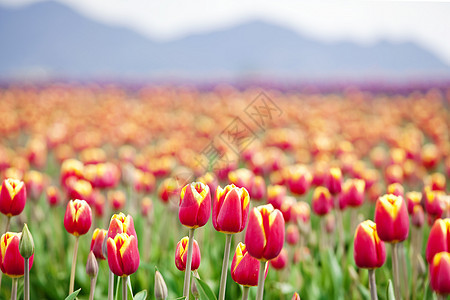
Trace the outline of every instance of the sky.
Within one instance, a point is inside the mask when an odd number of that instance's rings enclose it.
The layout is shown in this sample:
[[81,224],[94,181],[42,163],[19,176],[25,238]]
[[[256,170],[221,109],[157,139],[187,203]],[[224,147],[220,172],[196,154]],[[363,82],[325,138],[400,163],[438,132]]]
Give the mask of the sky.
[[[305,35],[325,41],[332,41],[346,40],[369,45],[381,40],[387,40],[395,42],[413,41],[430,50],[450,65],[450,1],[408,1],[316,0],[170,0],[55,0],[72,7],[87,16],[105,23],[126,26],[158,40],[168,40],[191,34],[206,32],[227,27],[252,20],[263,20],[282,25]],[[0,5],[17,6],[25,5],[43,0],[0,0]]]

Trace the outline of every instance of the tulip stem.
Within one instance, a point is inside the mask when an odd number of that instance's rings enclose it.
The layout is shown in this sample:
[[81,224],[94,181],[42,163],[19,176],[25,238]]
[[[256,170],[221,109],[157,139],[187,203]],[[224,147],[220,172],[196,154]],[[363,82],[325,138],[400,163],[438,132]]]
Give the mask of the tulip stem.
[[371,298],[372,300],[376,300],[378,299],[377,294],[377,290],[375,276],[375,269],[370,269],[368,270],[369,274],[369,283]]
[[399,270],[398,251],[398,243],[391,243],[392,249],[392,264],[393,272],[394,290],[395,298],[399,300],[401,299],[399,283],[400,278],[399,277]]
[[184,284],[183,292],[183,296],[186,297],[186,300],[189,300],[190,279],[191,268],[193,251],[194,231],[195,229],[191,228],[190,230],[189,228],[189,236],[188,249],[186,266]]
[[267,262],[263,261],[260,261],[260,265],[257,290],[256,299],[257,300],[262,300],[263,298],[264,289],[265,275],[265,271]]
[[232,238],[232,234],[226,234],[226,238],[224,254],[221,276],[220,285],[219,296],[218,300],[224,300],[225,298],[226,285],[227,275],[228,266],[230,253],[231,242]]
[[11,300],[16,300],[17,298],[17,292],[18,282],[18,278],[12,278],[12,283],[11,296]]
[[108,289],[108,300],[113,300],[114,296],[114,274],[110,269],[109,272]]
[[437,294],[437,300],[446,300],[447,299],[447,295],[439,294]]
[[79,236],[76,236],[75,238],[74,251],[72,263],[70,280],[69,295],[73,293],[74,289],[75,272],[76,268],[76,264],[78,248],[79,240]]
[[96,288],[97,275],[94,275],[96,276],[91,277],[90,285],[90,289],[89,300],[94,300],[95,286]]
[[11,216],[8,216],[7,219],[6,228],[5,229],[5,233],[9,231],[10,226]]
[[24,300],[28,300],[30,299],[29,282],[29,258],[25,258],[24,261]]
[[127,300],[127,286],[128,276],[124,276],[122,279],[122,300]]
[[242,300],[246,300],[248,299],[249,291],[250,287],[248,286],[243,286],[243,289]]

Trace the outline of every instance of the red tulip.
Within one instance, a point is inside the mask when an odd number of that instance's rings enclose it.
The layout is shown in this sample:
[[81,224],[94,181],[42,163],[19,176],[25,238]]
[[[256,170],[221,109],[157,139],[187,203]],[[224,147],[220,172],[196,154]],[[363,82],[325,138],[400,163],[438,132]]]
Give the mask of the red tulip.
[[362,205],[364,201],[365,181],[360,179],[349,179],[344,182],[343,189],[341,195],[346,206],[354,207],[358,207]]
[[435,255],[433,259],[432,263],[430,263],[430,283],[433,290],[437,293],[445,296],[450,294],[450,252],[440,252]]
[[250,198],[246,189],[237,187],[233,184],[231,184],[222,189],[219,185],[216,191],[216,194],[213,205],[212,218],[213,225],[216,230],[225,233],[235,233],[243,231],[247,223],[248,214],[250,205]]
[[288,259],[288,254],[284,247],[279,254],[278,256],[271,260],[270,261],[271,266],[275,269],[278,270],[284,269],[286,267]]
[[267,188],[267,200],[268,204],[272,204],[274,208],[279,209],[280,209],[284,199],[286,195],[286,187],[281,185],[269,185]]
[[179,219],[182,224],[187,227],[192,228],[196,228],[204,226],[207,222],[210,216],[211,212],[211,200],[210,191],[208,186],[200,182],[193,182],[195,183],[188,184],[183,188],[180,195],[179,208]]
[[107,248],[108,264],[110,269],[115,275],[120,276],[128,276],[136,272],[139,266],[140,260],[139,252],[137,244],[137,240],[135,236],[124,233],[118,233],[114,238],[108,237],[107,242]]
[[431,264],[436,253],[442,252],[443,251],[450,252],[450,217],[445,219],[437,219],[434,223],[430,231],[427,244],[426,251],[426,258],[428,263]]
[[286,196],[284,199],[282,204],[279,210],[282,212],[285,222],[290,222],[291,220],[293,208],[296,204],[296,200],[295,198],[290,196]]
[[330,193],[326,187],[325,187],[320,186],[315,188],[313,195],[312,202],[312,208],[313,212],[320,216],[321,216],[325,215],[329,213],[333,207],[333,200]]
[[290,299],[293,300],[301,300],[299,295],[296,291],[293,295],[294,296]]
[[0,211],[4,214],[9,217],[19,215],[23,210],[25,206],[27,194],[25,185],[23,181],[16,180],[16,179],[9,178],[4,180],[1,188],[0,195]]
[[306,167],[302,165],[296,165],[289,168],[286,180],[289,188],[291,192],[297,195],[302,195],[306,193],[309,189],[312,181],[312,175]]
[[219,184],[218,185],[218,180],[215,174],[210,172],[207,172],[202,176],[197,179],[197,181],[201,182],[209,186],[210,191],[216,191],[217,188]]
[[178,182],[173,178],[168,178],[164,179],[161,183],[158,188],[158,195],[161,200],[163,203],[167,203],[171,197],[175,197],[179,190]]
[[124,207],[126,203],[126,197],[125,193],[121,190],[116,190],[114,191],[109,191],[107,194],[108,200],[115,211],[121,210]]
[[286,233],[286,239],[287,243],[291,245],[295,245],[299,242],[300,238],[300,233],[298,228],[296,224],[290,224],[287,226]]
[[[188,252],[189,236],[188,238],[187,236],[183,238],[177,243],[175,255],[175,263],[177,268],[181,271],[185,271],[186,267],[187,257]],[[201,255],[199,247],[197,242],[194,238],[193,245],[192,260],[191,267],[191,271],[197,270],[199,268],[201,260]]]
[[391,183],[393,184],[388,185],[387,190],[387,194],[392,194],[396,196],[404,196],[404,190],[403,186],[399,183],[397,182]]
[[420,192],[415,191],[411,191],[411,192],[406,193],[406,197],[408,212],[410,214],[412,214],[415,206],[417,205],[421,205],[422,195]]
[[48,204],[49,202],[50,206],[54,206],[58,205],[61,199],[59,191],[55,186],[50,186],[46,189],[46,193]]
[[[245,286],[257,286],[259,273],[260,264],[258,260],[250,255],[245,244],[239,243],[237,247],[232,261],[231,268],[231,276],[234,281],[239,284]],[[267,274],[267,268],[266,270],[266,276]]]
[[42,193],[44,188],[45,182],[43,174],[37,171],[33,170],[26,172],[24,176],[24,180],[28,194],[31,198],[31,199],[36,200],[40,197]]
[[231,183],[238,187],[247,189],[247,191],[251,191],[253,187],[255,176],[252,171],[242,168],[229,172],[228,174],[228,178]]
[[64,226],[69,233],[78,236],[86,234],[89,230],[91,226],[92,222],[92,217],[91,208],[85,200],[81,200],[75,199],[77,200],[70,200],[67,206],[65,215],[64,220]]
[[[7,275],[13,278],[20,277],[24,275],[24,258],[20,254],[19,249],[19,245],[21,233],[8,232],[3,234],[0,241],[0,267],[2,272]],[[33,263],[34,253],[30,258],[29,265],[30,270]]]
[[335,195],[340,193],[342,188],[342,174],[341,169],[337,168],[331,168],[325,177],[325,182],[326,186],[331,194]]
[[423,226],[425,220],[425,216],[424,211],[421,205],[415,205],[413,209],[413,212],[411,216],[411,222],[415,227],[419,227],[419,228]]
[[92,251],[97,259],[105,259],[102,249],[104,240],[108,232],[104,229],[96,228],[93,234],[92,241],[91,239],[90,251]]
[[63,163],[62,162],[60,175],[61,183],[65,188],[66,186],[67,178],[74,177],[78,179],[82,179],[83,177],[84,171],[84,167],[83,163],[75,159],[66,159]]
[[109,238],[113,238],[118,234],[122,233],[126,233],[131,236],[135,237],[137,243],[137,237],[134,225],[133,219],[131,215],[129,215],[125,216],[122,212],[118,214],[114,214],[111,218],[110,223],[108,230],[108,233],[107,237]]
[[73,177],[72,177],[67,180],[66,185],[67,195],[69,199],[78,199],[85,200],[89,203],[90,203],[92,199],[91,198],[93,193],[93,189],[91,183],[88,181],[81,179],[77,179]]
[[446,177],[441,173],[434,173],[432,174],[426,178],[425,183],[426,186],[430,186],[431,188],[431,190],[438,191],[445,191],[446,187]]
[[259,260],[266,261],[275,258],[280,252],[284,243],[285,227],[285,222],[281,212],[273,207],[271,204],[256,207],[251,210],[250,213],[248,225],[245,237],[245,243],[250,254],[251,255]]
[[370,269],[377,268],[381,267],[384,263],[386,258],[386,252],[384,242],[378,237],[377,230],[377,226],[372,220],[367,220],[361,223],[360,223],[356,230],[354,240],[354,258],[356,265],[360,268],[366,268]]
[[405,202],[401,196],[397,196],[390,194],[388,194],[378,198],[375,209],[375,222],[377,225],[377,232],[380,239],[386,242],[400,242],[404,240],[408,237],[409,229],[409,221],[408,214]]
[[251,192],[250,193],[252,199],[256,200],[260,200],[264,198],[265,197],[266,189],[266,185],[263,177],[259,176],[255,176],[254,181]]

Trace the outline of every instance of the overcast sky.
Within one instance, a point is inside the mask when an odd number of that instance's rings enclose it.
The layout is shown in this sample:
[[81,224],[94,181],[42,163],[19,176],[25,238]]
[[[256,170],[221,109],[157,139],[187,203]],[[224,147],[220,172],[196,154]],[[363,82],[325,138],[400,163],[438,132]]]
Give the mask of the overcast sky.
[[[256,19],[269,21],[283,25],[299,32],[322,40],[333,41],[345,39],[355,41],[362,44],[370,44],[382,39],[393,41],[414,41],[431,50],[450,65],[450,2],[422,1],[383,1],[337,0],[332,1],[318,0],[191,0],[56,0],[67,4],[90,17],[106,23],[122,25],[133,28],[155,39],[166,40],[193,33],[204,32]],[[18,6],[42,0],[0,0],[0,4]]]

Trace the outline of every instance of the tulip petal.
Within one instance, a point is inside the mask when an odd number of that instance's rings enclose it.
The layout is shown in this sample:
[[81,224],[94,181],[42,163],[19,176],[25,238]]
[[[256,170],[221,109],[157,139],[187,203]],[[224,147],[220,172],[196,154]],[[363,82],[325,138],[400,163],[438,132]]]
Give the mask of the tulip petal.
[[130,236],[125,242],[120,249],[120,255],[122,260],[123,266],[123,272],[125,275],[129,275],[135,273],[139,266],[140,260],[139,251],[137,245],[137,240],[134,236]]
[[118,276],[122,276],[124,273],[120,265],[120,263],[118,259],[118,253],[116,245],[113,239],[109,237],[107,241],[107,242],[108,264],[110,269],[114,274]]

